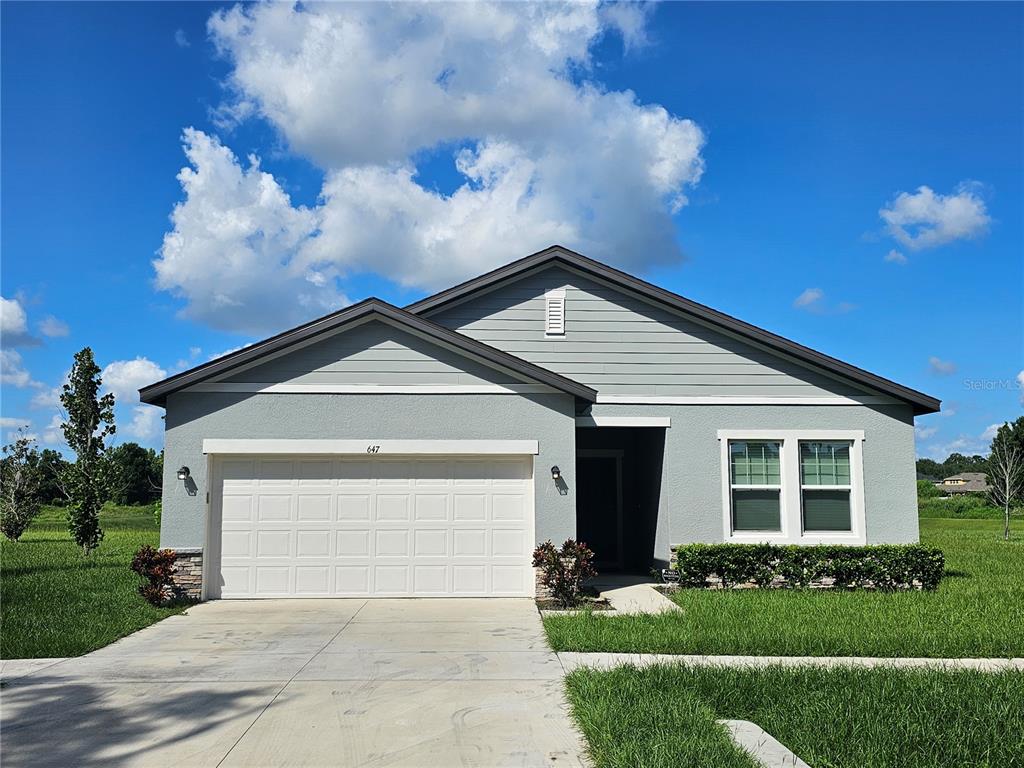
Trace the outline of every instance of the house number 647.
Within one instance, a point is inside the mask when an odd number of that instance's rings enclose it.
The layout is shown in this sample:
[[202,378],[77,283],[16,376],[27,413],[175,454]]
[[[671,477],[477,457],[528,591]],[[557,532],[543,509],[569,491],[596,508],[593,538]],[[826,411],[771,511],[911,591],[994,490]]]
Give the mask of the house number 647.
[[380,445],[368,445],[366,451],[369,454],[377,454],[380,450]]

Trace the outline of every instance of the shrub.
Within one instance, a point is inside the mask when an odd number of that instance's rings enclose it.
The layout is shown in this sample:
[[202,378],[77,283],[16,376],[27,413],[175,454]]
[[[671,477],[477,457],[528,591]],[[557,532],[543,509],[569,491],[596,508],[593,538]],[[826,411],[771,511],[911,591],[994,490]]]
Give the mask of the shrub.
[[538,546],[533,553],[533,566],[541,569],[541,581],[552,597],[563,607],[569,607],[578,603],[583,581],[598,574],[592,563],[594,553],[584,544],[568,538],[559,551],[550,540]]
[[133,571],[147,581],[139,586],[139,593],[149,602],[154,605],[160,605],[172,596],[174,592],[174,583],[173,574],[176,557],[175,551],[171,549],[162,549],[158,550],[149,545],[145,545],[136,552],[130,567]]
[[933,589],[937,587],[944,571],[944,558],[941,550],[917,545],[884,545],[854,546],[834,545],[810,546],[724,543],[683,545],[676,548],[676,568],[681,586],[707,587],[719,579],[723,588],[744,584],[766,587],[802,588],[827,579],[837,588],[868,588],[891,590],[914,588]]
[[918,499],[931,498],[935,498],[941,496],[942,494],[940,490],[933,482],[926,480],[917,480],[917,495]]

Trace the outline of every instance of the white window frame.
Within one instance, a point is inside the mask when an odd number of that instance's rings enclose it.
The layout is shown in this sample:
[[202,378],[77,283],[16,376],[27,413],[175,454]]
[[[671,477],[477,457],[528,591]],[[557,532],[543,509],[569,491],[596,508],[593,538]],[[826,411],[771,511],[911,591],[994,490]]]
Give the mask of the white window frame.
[[[866,544],[866,534],[863,470],[863,443],[865,438],[862,430],[730,430],[717,431],[720,448],[720,462],[722,497],[723,536],[725,541],[738,543],[817,544]],[[729,459],[729,442],[744,441],[773,441],[781,443],[780,458],[781,487],[780,500],[781,531],[732,531],[732,486]],[[800,475],[799,443],[814,442],[851,442],[850,473],[851,531],[804,532],[802,522],[802,483]],[[823,490],[827,486],[814,486]]]
[[[560,289],[553,289],[546,291],[545,296],[544,320],[545,324],[545,337],[565,338],[566,314],[566,290],[562,288]],[[551,312],[552,306],[557,306],[561,321],[560,325],[552,326],[551,321]]]
[[[779,444],[780,475],[778,485],[755,484],[738,485],[732,482],[731,467],[731,459],[729,448],[730,442],[756,441],[754,438],[734,439],[724,441],[726,449],[726,465],[725,469],[729,488],[728,511],[728,527],[732,536],[745,538],[750,537],[759,540],[766,536],[773,537],[784,536],[787,532],[787,518],[784,512],[785,506],[784,486],[786,475],[786,460],[783,441],[773,439],[759,440],[755,442],[770,442]],[[753,530],[733,531],[734,522],[733,509],[733,503],[734,493],[737,489],[753,491],[762,490],[778,491],[780,508],[780,529],[776,531],[767,529],[763,530]]]

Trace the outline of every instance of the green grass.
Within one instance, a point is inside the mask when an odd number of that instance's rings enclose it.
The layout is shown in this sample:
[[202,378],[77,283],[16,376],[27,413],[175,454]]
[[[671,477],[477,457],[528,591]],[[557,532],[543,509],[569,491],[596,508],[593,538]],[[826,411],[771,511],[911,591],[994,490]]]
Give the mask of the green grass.
[[947,574],[937,591],[899,593],[760,590],[719,591],[682,590],[672,597],[683,611],[656,616],[554,616],[543,619],[549,640],[555,650],[694,654],[910,656],[931,657],[1024,657],[1024,523],[1013,523],[1014,540],[1003,542],[1000,521],[927,519],[921,521],[922,542],[944,550]]
[[138,577],[128,568],[135,551],[144,544],[158,545],[159,534],[151,507],[106,507],[99,518],[106,537],[96,552],[85,558],[68,534],[62,508],[46,507],[18,542],[0,541],[0,659],[75,656],[95,649],[181,610],[181,608],[154,608],[137,595]]
[[622,667],[610,671],[576,670],[565,681],[573,710],[598,768],[709,766],[755,768],[755,763],[734,747],[715,719],[740,719],[755,722],[815,768],[964,768],[970,767],[1008,768],[1024,765],[1024,674],[1017,672],[998,673],[837,669],[775,668],[756,670],[670,666],[644,668]]

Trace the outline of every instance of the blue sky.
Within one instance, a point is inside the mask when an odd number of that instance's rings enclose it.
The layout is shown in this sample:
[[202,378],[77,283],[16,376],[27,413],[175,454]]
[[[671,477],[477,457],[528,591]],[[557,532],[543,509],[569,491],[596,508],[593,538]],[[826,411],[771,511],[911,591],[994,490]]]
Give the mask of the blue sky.
[[672,4],[654,7],[405,7],[385,18],[380,6],[330,6],[329,11],[189,4],[5,3],[2,13],[2,153],[3,437],[22,421],[45,444],[55,444],[53,394],[77,349],[90,344],[118,397],[119,437],[160,447],[160,412],[133,402],[133,388],[369,294],[401,304],[555,241],[617,264],[689,297],[942,399],[946,413],[918,419],[919,454],[983,450],[986,429],[1022,413],[1018,376],[1024,367],[1024,188],[1024,7],[1019,4]]

